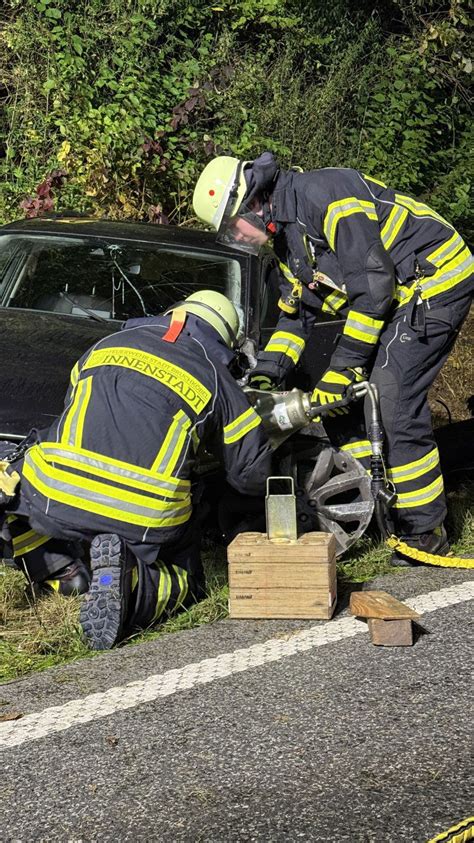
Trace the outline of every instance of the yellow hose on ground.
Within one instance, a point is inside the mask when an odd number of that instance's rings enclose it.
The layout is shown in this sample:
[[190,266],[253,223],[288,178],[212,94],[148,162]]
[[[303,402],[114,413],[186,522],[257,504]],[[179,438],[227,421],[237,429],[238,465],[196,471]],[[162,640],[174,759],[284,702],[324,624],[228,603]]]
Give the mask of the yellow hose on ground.
[[468,843],[474,839],[474,815],[462,821],[426,842],[428,843]]
[[466,559],[461,557],[447,556],[440,556],[415,549],[393,535],[392,535],[386,539],[386,544],[393,550],[398,551],[404,555],[421,563],[449,568],[457,568],[474,569],[474,558]]

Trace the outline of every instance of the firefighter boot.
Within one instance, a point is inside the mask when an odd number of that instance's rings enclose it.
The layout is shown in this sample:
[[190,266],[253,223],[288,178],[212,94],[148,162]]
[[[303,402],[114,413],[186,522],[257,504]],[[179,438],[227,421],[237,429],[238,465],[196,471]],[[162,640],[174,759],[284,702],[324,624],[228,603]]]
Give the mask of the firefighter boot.
[[92,579],[89,591],[82,601],[80,612],[80,622],[87,642],[91,649],[101,650],[110,649],[121,640],[130,596],[131,580],[130,571],[127,570],[127,551],[121,538],[115,534],[99,534],[92,540],[90,552]]
[[47,579],[38,583],[39,593],[51,593],[55,592],[65,596],[79,595],[84,594],[88,591],[90,583],[90,574],[85,564],[82,560],[71,560],[71,563],[57,571]]
[[[442,524],[429,533],[415,534],[408,536],[400,536],[401,540],[403,541],[415,550],[424,552],[435,555],[446,556],[449,552],[449,545],[446,532]],[[391,559],[391,565],[395,567],[412,567],[420,564],[416,559],[412,559],[399,551],[393,551]]]

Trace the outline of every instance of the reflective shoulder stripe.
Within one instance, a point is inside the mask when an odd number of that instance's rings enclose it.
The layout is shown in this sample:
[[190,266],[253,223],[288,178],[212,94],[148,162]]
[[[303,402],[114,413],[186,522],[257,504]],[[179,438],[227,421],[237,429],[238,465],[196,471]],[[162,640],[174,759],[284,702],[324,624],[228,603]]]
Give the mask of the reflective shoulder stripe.
[[439,453],[436,446],[424,456],[416,460],[403,465],[393,467],[387,470],[388,475],[396,484],[410,481],[419,477],[435,468],[439,463]]
[[172,474],[187,442],[188,438],[189,429],[192,423],[188,416],[181,410],[175,414],[154,462],[152,466],[152,471],[155,470],[165,475]]
[[348,197],[331,203],[327,208],[323,224],[324,233],[331,248],[334,252],[335,247],[337,226],[341,219],[356,213],[365,213],[368,218],[377,221],[378,219],[374,203],[364,200],[360,200],[355,197]]
[[394,242],[408,216],[408,210],[396,204],[392,209],[384,225],[381,230],[380,234],[384,248],[388,251]]
[[232,422],[223,428],[224,438],[224,442],[226,445],[231,444],[237,441],[247,434],[251,430],[261,424],[262,419],[250,406],[249,409],[244,412],[240,415]]
[[364,179],[368,180],[375,183],[384,188],[387,188],[387,186],[384,182],[366,174],[362,174]]
[[342,334],[369,344],[376,344],[379,336],[384,324],[383,320],[375,319],[352,309],[348,314]]
[[416,507],[426,505],[430,503],[443,493],[444,489],[443,478],[440,476],[430,484],[417,490],[403,493],[398,493],[396,502],[394,506],[399,509]]
[[93,378],[90,376],[79,381],[76,385],[72,404],[65,416],[62,423],[61,443],[79,447],[82,445],[82,438],[85,418],[92,391],[92,384]]
[[83,370],[96,367],[111,366],[121,367],[144,375],[157,381],[173,391],[198,413],[202,411],[211,398],[211,392],[195,377],[181,367],[176,365],[165,359],[138,349],[125,347],[107,347],[93,351],[83,366]]
[[425,257],[425,259],[440,269],[444,264],[450,260],[466,245],[460,235],[456,231],[446,242],[445,242],[435,250]]
[[276,331],[271,337],[264,350],[265,352],[282,353],[290,357],[294,363],[298,362],[305,347],[305,341],[297,335],[288,332],[280,331]]
[[340,291],[336,291],[331,293],[325,298],[321,309],[323,312],[327,312],[335,314],[347,303],[347,295]]
[[71,371],[70,378],[70,383],[72,387],[75,387],[78,381],[80,372],[79,367],[79,363],[77,362]]
[[454,230],[453,226],[445,220],[442,216],[425,204],[403,194],[395,193],[395,199],[398,204],[407,208],[412,215],[420,217],[426,217],[434,219],[446,226],[450,229]]

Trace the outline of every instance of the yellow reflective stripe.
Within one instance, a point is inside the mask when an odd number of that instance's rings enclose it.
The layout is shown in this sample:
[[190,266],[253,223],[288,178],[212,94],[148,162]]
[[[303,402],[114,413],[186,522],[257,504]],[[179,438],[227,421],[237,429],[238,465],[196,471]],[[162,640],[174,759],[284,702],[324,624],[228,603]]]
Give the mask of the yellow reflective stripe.
[[291,358],[294,363],[298,362],[305,347],[305,341],[297,335],[283,331],[276,331],[271,337],[264,350],[266,352],[275,352],[285,354]]
[[234,443],[244,436],[251,430],[261,424],[261,418],[251,407],[239,416],[232,422],[224,427],[223,431],[224,435],[224,444],[228,445]]
[[152,478],[155,482],[148,482],[137,469],[125,473],[112,466],[108,469],[106,461],[92,461],[86,458],[82,458],[80,454],[74,454],[71,448],[71,455],[67,456],[58,449],[59,454],[42,452],[45,443],[41,443],[40,447],[42,459],[47,463],[52,463],[71,467],[105,479],[136,489],[140,489],[151,494],[156,494],[175,500],[185,500],[189,497],[190,481],[183,481],[183,489],[179,490],[174,487],[175,478],[168,477],[164,480],[160,477]]
[[186,498],[181,500],[166,501],[167,492],[164,500],[160,500],[156,489],[149,489],[151,495],[144,495],[120,488],[118,486],[94,480],[78,474],[72,474],[43,460],[41,453],[34,446],[25,457],[25,462],[30,461],[47,477],[85,491],[89,491],[100,495],[109,496],[116,500],[153,510],[159,509],[164,510],[170,506],[179,507],[186,502]]
[[300,283],[295,275],[291,271],[289,267],[283,262],[279,261],[279,267],[281,271],[287,280],[293,283]]
[[80,382],[85,384],[82,399],[79,406],[77,415],[75,435],[73,445],[79,448],[82,444],[82,440],[86,413],[90,401],[92,388],[92,377],[89,377]]
[[58,579],[48,579],[44,582],[48,585],[56,592],[59,592],[60,584],[60,580]]
[[343,292],[336,291],[338,292],[331,293],[326,297],[323,303],[321,310],[324,312],[331,312],[335,314],[347,303],[347,296]]
[[384,246],[387,251],[393,244],[400,230],[408,216],[408,209],[395,205],[390,213],[388,218],[381,230],[380,235]]
[[186,598],[188,591],[188,574],[186,570],[177,566],[173,564],[172,567],[180,587],[180,592],[175,604],[175,608],[177,608],[182,605],[182,604]]
[[452,230],[454,230],[453,226],[448,223],[442,216],[425,204],[405,195],[395,193],[395,199],[397,203],[405,207],[415,216],[428,217],[435,219]]
[[[25,459],[22,476],[27,479],[34,488],[46,497],[74,508],[90,512],[123,522],[151,528],[173,526],[184,523],[189,519],[191,512],[191,504],[178,507],[174,504],[168,503],[127,492],[122,509],[117,506],[121,499],[116,499],[117,489],[81,479],[81,486],[72,485],[71,480],[77,478],[58,470],[53,470],[45,463],[42,467],[33,459],[31,450]],[[148,510],[155,513],[161,509],[160,516],[152,517]]]
[[364,342],[371,344],[377,343],[379,336],[384,324],[383,320],[375,319],[357,311],[349,311],[343,331],[343,334]]
[[439,455],[438,448],[434,447],[431,451],[421,458],[409,463],[392,468],[387,471],[388,476],[397,484],[412,480],[430,471],[439,464]]
[[290,345],[276,342],[271,342],[273,343],[269,343],[265,349],[266,352],[282,353],[289,357],[296,364],[300,360],[301,353],[294,350]]
[[[139,466],[97,453],[81,447],[64,446],[53,442],[41,442],[40,446],[34,446],[40,448],[43,458],[47,461],[54,461],[58,456],[61,460],[68,453],[72,459],[84,458],[87,465],[87,470],[95,471],[99,467],[109,469],[113,473],[116,467],[122,476],[129,476],[133,481],[144,482],[149,478],[153,487],[157,480],[164,483],[166,490],[186,491],[190,490],[190,481],[162,475],[147,468]],[[124,482],[121,478],[120,482]]]
[[366,174],[363,174],[363,178],[373,182],[384,188],[387,188],[387,186],[384,182]]
[[180,409],[174,416],[161,447],[151,468],[166,475],[172,473],[182,452],[188,436],[188,432],[192,422],[184,412]]
[[454,231],[454,234],[444,243],[426,257],[426,260],[439,268],[444,264],[453,258],[460,249],[465,247],[465,243],[458,233]]
[[356,213],[365,213],[368,218],[377,221],[378,219],[376,212],[374,203],[364,200],[360,200],[355,197],[348,197],[331,203],[327,208],[326,214],[324,219],[323,228],[326,238],[332,250],[335,250],[336,232],[339,221],[344,218]]
[[466,246],[462,251],[455,256],[450,262],[446,264],[433,275],[423,278],[421,282],[422,291],[421,295],[422,299],[426,299],[450,289],[468,277],[474,270],[474,258]]
[[348,385],[351,383],[351,379],[341,373],[332,370],[328,370],[321,379],[321,382],[325,383],[338,384]]
[[340,450],[349,452],[353,457],[361,459],[372,455],[372,451],[370,443],[368,440],[361,440],[349,443],[341,446]]
[[78,381],[80,372],[79,367],[79,363],[77,362],[71,371],[70,376],[70,382],[73,388],[74,387],[75,387]]
[[[426,276],[419,281],[422,289],[421,296],[422,300],[427,300],[456,286],[470,276],[474,269],[474,259],[467,247],[465,247],[462,252],[456,255],[450,263],[446,264],[432,276]],[[415,286],[401,285],[395,292],[395,299],[399,302],[398,307],[406,305],[411,299],[415,292]]]
[[40,534],[34,530],[29,530],[19,536],[12,538],[13,552],[14,557],[31,552],[49,541],[51,537]]
[[160,573],[156,606],[153,620],[158,620],[165,610],[170,596],[172,583],[171,576],[167,566],[158,559],[156,564],[159,569]]
[[197,452],[200,444],[200,440],[199,436],[195,427],[191,429],[191,436],[192,444],[194,452],[195,453]]
[[124,347],[110,347],[93,351],[84,365],[82,370],[105,366],[116,366],[125,368],[154,379],[177,394],[199,414],[211,399],[211,392],[198,379],[182,368],[161,357],[136,349]]
[[426,505],[436,499],[444,490],[443,478],[440,476],[434,481],[428,485],[412,492],[400,493],[397,496],[397,500],[394,506],[399,509],[404,508],[409,508]]
[[92,383],[92,376],[79,381],[75,389],[73,401],[70,408],[67,412],[63,422],[63,429],[61,439],[61,443],[80,447],[82,443],[82,438],[85,416],[91,395]]

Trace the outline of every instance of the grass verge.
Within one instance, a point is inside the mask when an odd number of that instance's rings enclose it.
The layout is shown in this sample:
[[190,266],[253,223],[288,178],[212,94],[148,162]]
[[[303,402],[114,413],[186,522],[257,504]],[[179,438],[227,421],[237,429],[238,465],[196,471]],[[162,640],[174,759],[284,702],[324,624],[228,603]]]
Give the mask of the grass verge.
[[[56,594],[34,601],[22,573],[0,566],[0,682],[6,682],[52,666],[96,655],[83,644],[78,618],[79,598],[64,598]],[[212,623],[227,616],[228,591],[225,548],[215,546],[204,551],[203,556],[209,590],[208,598],[159,626],[133,636],[123,646],[133,646],[171,633]],[[341,584],[369,581],[378,575],[398,570],[402,576],[405,569],[390,568],[390,552],[382,543],[362,538],[338,565],[338,573]],[[454,554],[474,556],[474,486],[448,495],[448,528]]]

